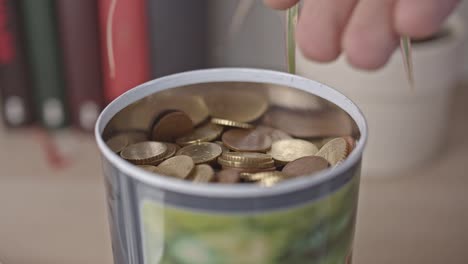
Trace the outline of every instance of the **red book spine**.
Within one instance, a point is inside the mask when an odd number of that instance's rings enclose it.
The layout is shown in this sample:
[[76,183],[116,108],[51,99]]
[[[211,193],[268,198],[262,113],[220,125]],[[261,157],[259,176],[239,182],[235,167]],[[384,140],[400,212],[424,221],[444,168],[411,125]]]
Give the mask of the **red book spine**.
[[33,108],[31,84],[29,70],[27,66],[27,61],[24,44],[24,35],[22,30],[21,19],[19,15],[19,9],[17,0],[0,0],[0,92],[3,120],[6,126],[11,127],[17,127],[30,124],[33,120]]
[[99,37],[97,23],[98,25],[97,2],[94,0],[61,0],[56,2],[58,20],[65,70],[66,86],[72,125],[86,131],[91,131],[94,127],[95,122],[103,105],[103,96],[102,91]]
[[147,27],[146,6],[146,0],[99,0],[99,10],[101,41],[101,47],[104,83],[104,92],[105,100],[109,102],[128,90],[150,79],[150,69],[149,40]]

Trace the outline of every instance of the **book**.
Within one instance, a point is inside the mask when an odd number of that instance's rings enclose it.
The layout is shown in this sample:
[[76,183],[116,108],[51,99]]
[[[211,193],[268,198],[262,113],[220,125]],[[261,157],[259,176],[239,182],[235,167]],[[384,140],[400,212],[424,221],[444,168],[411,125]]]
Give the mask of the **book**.
[[146,0],[99,0],[99,17],[100,23],[102,64],[104,84],[104,99],[109,102],[128,90],[140,84],[149,80],[150,76],[149,47],[147,18],[146,11]]
[[21,9],[23,19],[28,58],[31,68],[34,100],[38,116],[44,127],[49,128],[59,128],[66,125],[67,119],[65,108],[65,90],[60,53],[54,4],[54,0],[24,0],[19,2]]
[[19,127],[31,124],[34,118],[29,74],[25,51],[23,35],[20,18],[18,12],[18,0],[0,0],[0,92],[2,101],[1,105],[4,124],[8,127]]
[[150,23],[149,26],[151,49],[151,58],[152,76],[153,78],[184,71],[206,68],[208,65],[208,35],[209,1],[165,0],[148,0],[148,6],[147,10]]
[[92,131],[103,104],[103,92],[101,80],[101,68],[98,26],[98,6],[95,0],[61,0],[56,2],[56,7],[60,41],[64,65],[64,73],[66,84],[66,93],[71,124],[76,127],[86,131]]

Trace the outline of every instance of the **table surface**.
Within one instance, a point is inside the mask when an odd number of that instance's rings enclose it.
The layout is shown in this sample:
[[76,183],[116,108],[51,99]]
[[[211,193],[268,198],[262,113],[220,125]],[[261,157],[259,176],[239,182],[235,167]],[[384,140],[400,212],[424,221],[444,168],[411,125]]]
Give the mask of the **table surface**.
[[[111,264],[112,259],[100,162],[98,151],[91,136],[68,131],[57,135],[63,153],[73,161],[67,169],[51,170],[47,164],[43,150],[38,142],[39,134],[28,131],[6,131],[0,128],[0,262],[7,264],[75,264],[90,263]],[[436,157],[422,168],[386,177],[364,174],[361,186],[354,258],[354,264],[438,264],[443,263],[458,264],[467,263],[468,257],[468,165],[468,123],[466,115],[468,111],[468,89],[458,89],[453,110],[453,117],[448,128],[447,147]]]

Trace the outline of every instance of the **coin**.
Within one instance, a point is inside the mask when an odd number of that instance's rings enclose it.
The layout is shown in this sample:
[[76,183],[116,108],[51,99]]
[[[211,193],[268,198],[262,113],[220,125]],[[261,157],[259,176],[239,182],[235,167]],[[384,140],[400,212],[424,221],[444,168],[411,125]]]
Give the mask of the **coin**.
[[229,148],[228,148],[224,145],[222,141],[215,141],[214,143],[219,145],[222,149],[222,153],[230,152]]
[[274,167],[274,162],[273,160],[259,163],[248,163],[237,161],[231,161],[225,160],[221,158],[218,158],[218,163],[224,167],[243,168],[265,169],[268,169]]
[[151,109],[153,116],[170,109],[181,111],[187,114],[190,118],[195,126],[199,125],[208,118],[209,112],[204,100],[202,97],[194,95],[189,95],[177,93],[167,91],[163,93],[159,93],[152,95],[147,98],[148,103],[152,110]]
[[141,168],[150,172],[155,172],[156,168],[156,166],[150,165],[137,165],[137,167]]
[[215,143],[207,142],[201,142],[203,143],[198,143],[186,146],[180,149],[177,153],[177,155],[186,155],[191,157],[196,164],[207,163],[215,160],[221,155],[222,151],[221,147]]
[[222,154],[222,159],[229,161],[235,161],[250,164],[255,164],[267,162],[272,161],[272,157],[270,155],[262,153],[250,152],[228,152]]
[[223,119],[217,118],[212,118],[211,121],[214,124],[231,127],[242,128],[246,129],[253,128],[254,128],[254,126],[248,123],[237,122],[235,121]]
[[194,131],[184,136],[180,137],[176,139],[176,143],[183,146],[195,143],[205,142],[209,142],[214,140],[220,136],[223,130],[223,127],[214,124],[208,123],[194,130]]
[[307,156],[295,160],[286,164],[282,171],[287,177],[295,177],[299,176],[310,175],[319,171],[321,171],[329,167],[329,162],[322,157],[318,156]]
[[246,181],[253,182],[259,181],[265,178],[270,177],[278,177],[283,178],[285,177],[284,173],[283,173],[279,171],[268,171],[266,172],[260,172],[254,173],[244,172],[240,173],[241,180],[242,179]]
[[237,89],[235,90],[231,90],[215,91],[209,94],[205,95],[205,101],[212,117],[247,123],[256,120],[264,114],[268,107],[268,102],[265,96],[253,91],[241,90]]
[[190,175],[195,166],[193,159],[191,157],[184,155],[178,155],[180,156],[175,156],[164,161],[160,165],[156,167],[156,172],[160,174],[175,177],[184,179]]
[[268,152],[278,164],[283,165],[287,163],[302,157],[314,155],[318,152],[318,148],[312,143],[304,140],[296,139],[287,139],[281,140],[276,142],[272,144],[271,150]]
[[341,138],[336,138],[330,141],[323,146],[316,154],[316,156],[319,156],[324,158],[333,166],[337,165],[337,164],[345,159],[347,155],[347,143],[345,139],[340,137]]
[[261,132],[268,134],[271,137],[272,141],[273,142],[274,142],[285,139],[291,139],[292,137],[287,133],[281,130],[266,126],[258,126],[256,129]]
[[256,130],[238,129],[232,129],[225,132],[222,136],[222,140],[225,145],[229,148],[236,151],[255,152],[260,152],[268,150],[271,147],[272,141],[270,136],[264,133],[260,132]]
[[181,137],[192,132],[193,130],[193,123],[189,116],[183,112],[179,111],[166,111],[156,118],[155,122],[152,129],[152,139],[156,141],[173,142],[177,138]]
[[214,178],[215,174],[214,171],[211,166],[204,164],[200,164],[202,165],[196,165],[194,170],[192,173],[191,177],[194,183],[203,183],[210,182],[215,179]]
[[146,142],[141,142],[130,145],[123,149],[120,154],[121,157],[135,164],[140,165],[150,164],[155,161],[162,157],[165,153],[168,147],[164,143],[149,141],[144,141]]
[[236,183],[240,181],[239,171],[234,169],[223,169],[216,174],[216,178],[217,182],[222,183]]
[[343,137],[345,140],[347,144],[347,155],[348,157],[353,150],[354,150],[356,143],[355,139],[352,137],[350,136],[347,136]]
[[351,135],[353,128],[351,119],[343,110],[323,111],[298,111],[275,108],[268,111],[263,118],[262,122],[267,125],[280,129],[295,137],[304,138],[322,137],[331,136],[342,136]]
[[146,132],[142,131],[128,131],[120,133],[128,137],[129,144],[140,143],[138,142],[148,141],[148,136]]
[[163,143],[166,145],[167,149],[163,156],[156,160],[151,163],[153,165],[157,165],[164,161],[165,160],[174,156],[177,151],[179,150],[179,146],[175,144],[171,143]]
[[119,153],[129,144],[128,137],[124,135],[120,134],[119,134],[115,136],[106,141],[107,146],[114,152],[118,154]]
[[275,185],[281,181],[283,180],[283,178],[278,176],[268,176],[270,177],[265,177],[261,179],[258,183],[263,187],[271,187]]

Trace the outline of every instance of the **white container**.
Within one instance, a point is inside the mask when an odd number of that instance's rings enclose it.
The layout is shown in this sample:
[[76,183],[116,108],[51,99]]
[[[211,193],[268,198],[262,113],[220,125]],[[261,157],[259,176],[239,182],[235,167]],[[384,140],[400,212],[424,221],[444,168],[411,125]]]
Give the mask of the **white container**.
[[320,64],[308,61],[298,51],[297,68],[298,74],[334,87],[349,97],[361,107],[368,121],[370,131],[368,148],[363,160],[363,169],[364,175],[395,175],[395,172],[415,167],[437,154],[444,142],[447,128],[446,124],[449,117],[449,109],[453,89],[460,78],[463,58],[464,26],[463,21],[458,17],[452,17],[447,24],[450,33],[437,39],[413,45],[413,54],[415,81],[415,91],[411,89],[408,84],[400,52],[396,52],[384,68],[376,72],[365,72],[352,68],[343,56],[332,64]]

